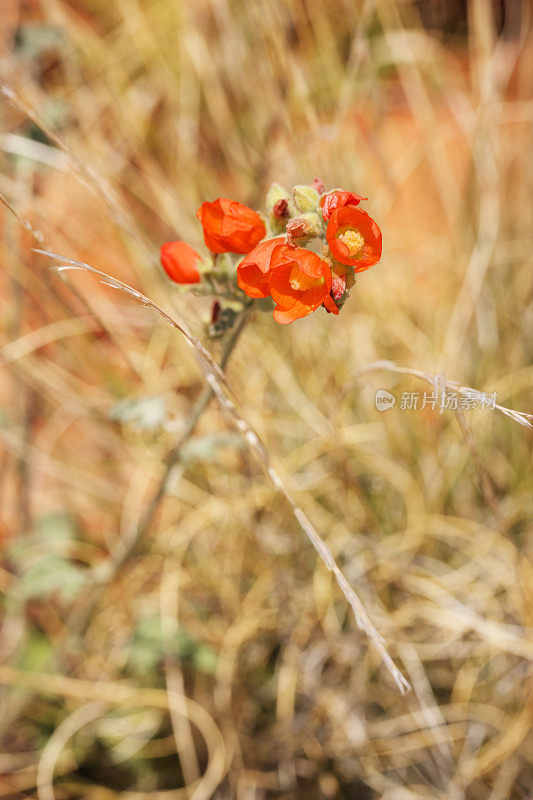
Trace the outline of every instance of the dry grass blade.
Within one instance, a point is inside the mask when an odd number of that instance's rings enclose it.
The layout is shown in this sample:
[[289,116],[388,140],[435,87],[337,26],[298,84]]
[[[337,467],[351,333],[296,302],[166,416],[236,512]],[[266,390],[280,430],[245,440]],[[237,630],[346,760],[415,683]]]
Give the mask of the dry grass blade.
[[170,316],[154,302],[137,290],[121,281],[83,262],[67,258],[51,251],[38,249],[36,247],[35,252],[45,255],[58,261],[65,262],[55,270],[59,272],[77,270],[88,271],[98,276],[101,283],[126,293],[146,307],[155,310],[170,325],[180,331],[207,369],[208,373],[213,375],[223,385],[227,384],[225,375],[213,359],[210,352],[204,347],[199,339],[189,331],[185,323],[176,320]]
[[[532,560],[531,426],[533,409],[531,224],[532,4],[418,0],[333,0],[188,3],[75,0],[3,0],[1,6],[0,269],[0,590],[0,797],[107,798],[255,798],[402,800],[524,800],[533,796],[531,678]],[[282,328],[259,313],[239,341],[226,386],[194,345],[175,335],[173,322],[199,337],[222,370],[231,334],[211,342],[197,321],[209,314],[210,292],[204,283],[183,294],[162,276],[156,253],[162,242],[179,239],[205,253],[196,207],[223,194],[264,213],[268,186],[306,183],[316,176],[326,185],[358,192],[383,233],[383,259],[356,283],[338,318],[318,313]],[[321,561],[334,565],[319,540],[320,559],[302,539],[301,524],[311,539],[318,530],[413,688],[403,698],[352,619],[352,608]],[[139,289],[174,318],[161,325],[139,297],[96,284],[106,277],[46,268],[57,265],[30,247],[71,256]],[[106,707],[101,717],[67,738],[83,706],[95,700]],[[375,407],[378,387],[396,396],[395,412]]]
[[[227,769],[227,758],[226,747],[218,727],[203,707],[193,700],[169,690],[137,688],[121,682],[111,683],[81,680],[42,673],[30,673],[0,665],[0,685],[37,690],[41,693],[67,697],[83,703],[60,723],[42,751],[37,772],[38,800],[52,800],[55,796],[53,789],[54,775],[57,771],[57,762],[70,739],[84,726],[96,720],[107,712],[107,707],[143,707],[171,710],[173,704],[179,707],[179,713],[194,724],[204,739],[208,758],[208,764],[201,778],[189,787],[197,800],[207,800],[219,784]],[[144,793],[135,796],[145,797]]]
[[32,237],[37,242],[42,244],[44,239],[43,235],[38,229],[34,228],[28,220],[21,217],[10,202],[0,193],[0,202],[3,203],[10,212],[18,221],[22,226]]
[[63,750],[70,739],[83,727],[99,718],[105,710],[105,706],[96,700],[80,707],[66,718],[56,729],[48,741],[42,752],[37,771],[37,788],[39,800],[55,800],[55,794],[53,788],[54,772]]
[[[0,94],[20,113],[25,116],[44,133],[47,138],[54,143],[59,153],[64,153],[66,160],[60,165],[65,171],[68,167],[94,192],[98,195],[105,204],[109,212],[116,220],[119,225],[147,252],[146,247],[140,238],[137,229],[131,219],[125,217],[123,210],[117,202],[116,194],[102,176],[76,156],[54,131],[41,117],[37,110],[12,87],[4,82],[0,82]],[[35,238],[41,237],[38,231]],[[16,214],[10,206],[6,203],[12,212]],[[22,224],[27,227],[26,223],[21,220]],[[53,166],[57,166],[57,161]]]
[[64,257],[54,252],[43,250],[35,251],[62,263],[55,269],[59,271],[68,270],[84,270],[97,275],[103,284],[126,293],[147,307],[153,309],[170,325],[182,333],[199,358],[206,374],[206,378],[221,406],[231,417],[260,461],[266,473],[276,490],[285,497],[297,522],[311,542],[327,569],[332,572],[340,588],[353,611],[358,627],[368,636],[394,680],[400,692],[405,695],[410,689],[410,685],[396,665],[385,647],[383,638],[371,621],[360,599],[351,587],[338,566],[330,549],[320,536],[313,525],[295,501],[272,464],[267,450],[255,431],[243,416],[236,406],[235,399],[224,374],[211,355],[196,336],[191,333],[183,323],[175,320],[155,303],[137,290],[105,273],[85,263]]

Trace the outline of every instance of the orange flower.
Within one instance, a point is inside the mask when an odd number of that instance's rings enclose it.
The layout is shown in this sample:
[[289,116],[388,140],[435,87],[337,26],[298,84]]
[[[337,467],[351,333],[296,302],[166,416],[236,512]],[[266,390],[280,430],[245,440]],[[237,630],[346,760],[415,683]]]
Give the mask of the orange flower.
[[308,315],[324,304],[328,310],[335,314],[340,313],[330,294],[332,279],[331,270],[329,264],[312,251],[302,248],[293,248],[285,246],[280,255],[281,260],[270,273],[270,292],[277,305],[273,312],[274,318],[278,323],[286,324]]
[[361,201],[367,199],[351,192],[339,190],[335,190],[321,197],[319,203],[322,208],[323,221],[328,222],[333,212],[337,209],[349,205],[357,206]]
[[285,237],[278,237],[261,242],[249,253],[237,267],[237,279],[239,287],[251,298],[264,298],[270,295],[269,283],[271,270],[277,265],[285,245]]
[[333,211],[327,229],[326,236],[332,256],[341,264],[353,266],[355,272],[362,272],[379,261],[381,257],[382,247],[382,237],[380,229],[373,219],[364,211],[352,205],[346,205]]
[[174,281],[181,284],[190,284],[199,283],[201,279],[200,274],[196,266],[201,257],[192,247],[185,242],[181,241],[176,241],[172,242],[167,242],[162,245],[160,251],[160,259],[163,267],[168,276]]
[[238,202],[224,198],[219,198],[213,202],[204,202],[199,208],[196,215],[203,227],[204,239],[207,246],[211,252],[218,253],[230,252],[245,254],[250,252],[266,234],[265,226],[260,216],[252,209]]

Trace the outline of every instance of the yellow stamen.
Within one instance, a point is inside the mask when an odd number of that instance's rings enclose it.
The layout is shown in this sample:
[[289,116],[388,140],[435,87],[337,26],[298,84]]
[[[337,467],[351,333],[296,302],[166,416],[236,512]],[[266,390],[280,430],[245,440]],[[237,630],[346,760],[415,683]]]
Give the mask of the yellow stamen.
[[348,249],[349,253],[349,257],[355,257],[364,245],[364,239],[360,232],[353,229],[348,229],[337,237]]
[[289,282],[292,289],[299,291],[304,291],[324,283],[324,279],[323,277],[315,279],[311,278],[296,266],[294,266],[291,271],[289,278]]

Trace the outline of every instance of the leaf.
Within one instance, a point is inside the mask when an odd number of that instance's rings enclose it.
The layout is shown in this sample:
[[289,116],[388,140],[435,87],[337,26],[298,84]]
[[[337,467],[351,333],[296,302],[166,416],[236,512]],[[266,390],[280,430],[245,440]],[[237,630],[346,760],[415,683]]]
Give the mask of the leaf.
[[71,544],[76,538],[75,523],[68,514],[58,513],[52,513],[38,520],[29,535],[11,542],[8,549],[8,557],[20,569],[25,569],[30,561],[43,556],[43,553],[64,556],[69,553]]
[[212,461],[215,457],[218,450],[224,447],[242,448],[244,444],[242,437],[238,434],[210,434],[189,440],[181,450],[180,459],[183,463],[203,462]]
[[109,415],[111,419],[126,423],[130,423],[139,429],[150,430],[160,427],[166,419],[166,404],[164,398],[159,396],[147,396],[149,397],[129,398],[120,402],[110,410]]
[[22,574],[15,590],[17,596],[21,601],[49,596],[57,592],[61,598],[68,602],[74,599],[82,587],[86,579],[86,571],[73,564],[69,561],[52,555],[44,557],[29,566]]
[[146,674],[156,669],[158,663],[163,659],[165,652],[169,652],[181,660],[186,660],[192,663],[197,670],[212,675],[217,665],[217,655],[215,650],[209,645],[194,639],[185,628],[181,627],[172,641],[165,642],[159,615],[153,614],[140,619],[137,625],[130,646],[130,661],[135,670]]
[[38,631],[32,630],[29,634],[20,657],[18,668],[22,670],[37,672],[46,667],[54,650],[54,645],[48,638]]
[[200,644],[197,648],[193,656],[193,661],[198,671],[211,675],[215,673],[218,661],[218,656],[215,650],[207,644]]
[[8,555],[16,567],[20,577],[13,591],[13,599],[23,602],[29,599],[44,597],[57,593],[63,600],[70,601],[75,597],[86,580],[86,571],[72,562],[69,557],[72,543],[75,539],[76,531],[74,522],[69,515],[58,513],[48,515],[40,519],[28,537],[15,541],[9,546]]
[[40,23],[27,23],[17,28],[15,45],[18,56],[32,60],[36,59],[43,53],[49,50],[59,47],[64,41],[64,35],[60,28]]

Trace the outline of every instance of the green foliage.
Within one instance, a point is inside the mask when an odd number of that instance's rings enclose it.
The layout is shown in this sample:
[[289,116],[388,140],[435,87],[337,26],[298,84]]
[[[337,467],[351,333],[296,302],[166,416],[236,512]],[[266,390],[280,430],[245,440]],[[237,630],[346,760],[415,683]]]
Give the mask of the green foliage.
[[34,671],[39,671],[46,668],[54,649],[54,644],[45,636],[37,630],[31,630],[28,635],[18,665],[21,670]]
[[19,56],[29,60],[35,59],[40,56],[45,52],[62,45],[64,39],[64,35],[60,28],[56,26],[31,23],[26,23],[17,29],[15,40],[15,47]]
[[208,435],[197,437],[192,439],[182,448],[180,460],[186,464],[198,462],[208,462],[213,461],[216,456],[219,449],[227,447],[236,448],[242,448],[244,444],[242,437],[238,434],[208,434]]
[[28,537],[16,541],[9,547],[8,556],[16,568],[19,575],[19,579],[11,595],[12,600],[22,602],[32,599],[47,597],[57,593],[61,599],[68,602],[76,596],[86,580],[86,571],[72,562],[70,555],[72,543],[75,539],[76,531],[73,520],[67,515],[57,513],[45,516],[39,520],[35,528]]
[[162,628],[160,615],[152,614],[140,619],[135,629],[130,646],[130,665],[134,671],[143,674],[149,674],[155,671],[158,664],[167,653],[181,660],[190,662],[194,669],[207,674],[213,674],[215,670],[217,661],[217,655],[214,649],[207,644],[194,639],[185,628],[180,628],[174,640],[165,639]]
[[124,423],[130,424],[142,430],[152,430],[161,426],[166,418],[166,406],[164,398],[157,396],[147,396],[136,398],[128,398],[120,402],[112,408],[109,414],[112,419]]

